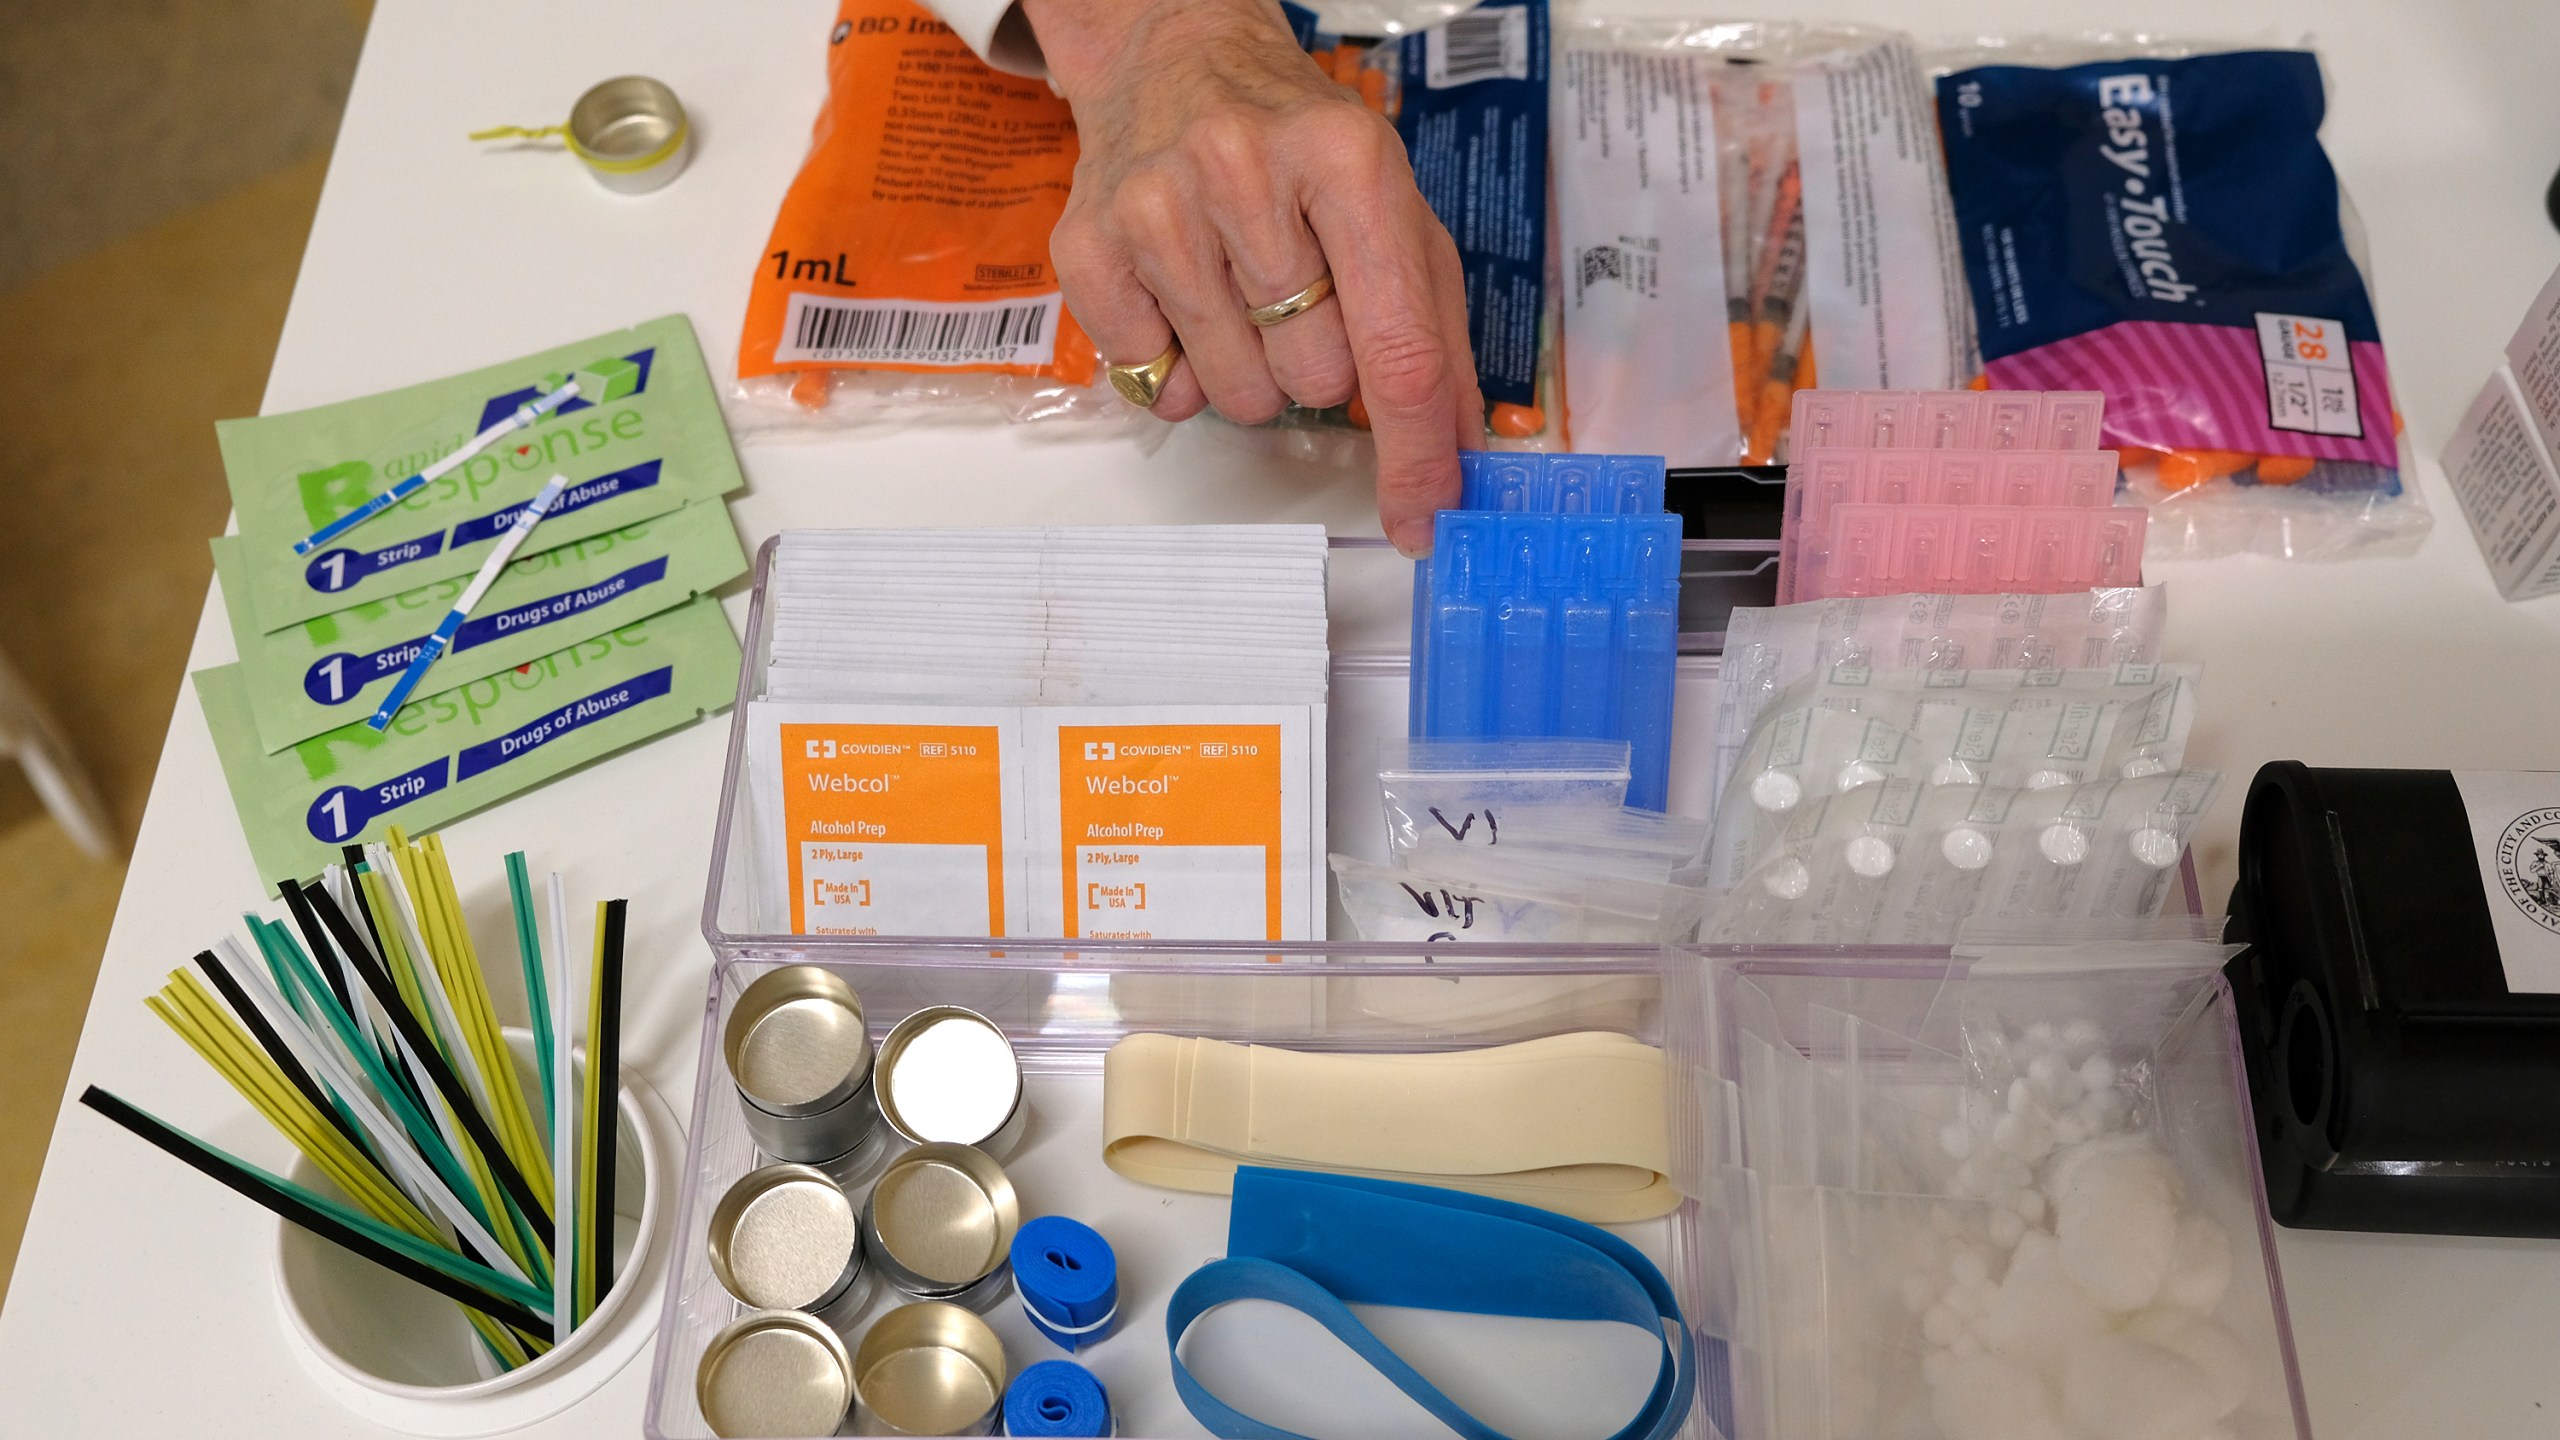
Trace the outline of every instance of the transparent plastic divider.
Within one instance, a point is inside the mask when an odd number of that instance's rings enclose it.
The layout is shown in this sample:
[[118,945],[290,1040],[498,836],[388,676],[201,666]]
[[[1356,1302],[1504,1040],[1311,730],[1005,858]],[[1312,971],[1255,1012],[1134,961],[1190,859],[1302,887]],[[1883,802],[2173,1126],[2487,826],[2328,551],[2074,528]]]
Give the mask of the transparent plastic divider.
[[[1325,777],[1328,850],[1386,861],[1385,829],[1375,784],[1375,753],[1379,740],[1406,732],[1412,566],[1379,539],[1334,537],[1328,579],[1332,656]],[[756,884],[768,839],[751,814],[745,751],[747,705],[762,697],[771,654],[770,578],[780,539],[772,536],[757,550],[740,679],[732,709],[716,831],[702,915],[702,932],[717,954],[730,955],[751,944],[786,944],[802,955],[853,954],[877,945],[965,945],[988,938],[791,936],[785,919],[767,915]],[[1684,635],[1676,667],[1671,810],[1702,816],[1711,808],[1712,734],[1719,657],[1704,647],[1721,644],[1721,630]],[[1756,573],[1773,541],[1685,541],[1688,563]],[[1143,955],[1162,942],[1127,942],[1123,952],[1104,942],[1088,942],[1089,950]],[[1330,917],[1332,936],[1352,934],[1338,907]],[[1330,874],[1316,878],[1331,892]]]
[[[2220,1423],[2243,1440],[2310,1436],[2228,988],[2212,967],[1978,973],[1967,960],[1876,953],[1815,956],[1724,949],[1702,959],[1704,972],[1672,985],[1674,1005],[1703,1004],[1707,1024],[1671,1039],[1678,1180],[1704,1203],[1702,1263],[1722,1277],[1706,1316],[1729,1324],[1738,1433],[1744,1437],[1848,1436],[1931,1432],[1919,1316],[1898,1291],[1917,1247],[1947,1247],[1941,1228],[1985,1207],[1914,1176],[1954,1161],[1936,1152],[1939,1125],[2000,1035],[2040,1020],[2095,1019],[2107,1028],[2109,1051],[2139,1089],[2142,1125],[2175,1163],[2189,1212],[2211,1216],[2231,1240],[2231,1286],[2211,1318],[2237,1337],[2250,1388],[2242,1410]],[[1965,1230],[1987,1249],[1995,1282],[2008,1255]]]
[[[1154,947],[1147,955],[1095,954],[1090,946],[874,946],[857,959],[817,959],[859,993],[876,1035],[924,1004],[966,1004],[1001,1025],[1023,1060],[1030,1116],[1023,1141],[1005,1162],[1028,1215],[1066,1213],[1095,1224],[1120,1252],[1123,1271],[1120,1326],[1103,1344],[1076,1355],[1110,1386],[1125,1437],[1196,1435],[1198,1428],[1174,1397],[1162,1318],[1173,1284],[1224,1249],[1226,1199],[1138,1186],[1109,1171],[1101,1157],[1100,1070],[1107,1049],[1127,1034],[1154,1031],[1319,1051],[1404,1053],[1468,1049],[1599,1028],[1670,1047],[1673,1033],[1700,1031],[1704,1016],[1666,1003],[1666,977],[1691,959],[1644,947],[1495,957],[1473,951],[1429,963],[1406,946]],[[651,1440],[702,1440],[707,1434],[694,1399],[693,1380],[708,1341],[743,1310],[717,1285],[704,1245],[709,1208],[757,1162],[717,1040],[732,1004],[756,975],[806,957],[757,949],[715,962],[703,1012],[701,1052],[670,1274],[645,1420]],[[1530,1338],[1550,1350],[1508,1356],[1493,1348],[1439,1379],[1468,1401],[1540,1366],[1569,1382],[1578,1364],[1623,1360],[1625,1335],[1585,1356],[1620,1327],[1551,1325]],[[1658,1262],[1692,1317],[1722,1313],[1701,1257],[1700,1206],[1691,1200],[1665,1219],[1612,1228]],[[1034,1335],[1012,1299],[990,1313],[1015,1369],[1064,1353]],[[1431,1316],[1421,1324],[1496,1347],[1532,1343],[1498,1327],[1538,1323]],[[1706,1417],[1730,1413],[1720,1389],[1681,1433],[1699,1440],[1725,1440],[1729,1432]],[[1572,1433],[1605,1434],[1616,1422],[1607,1393],[1593,1396]],[[1724,1374],[1721,1345],[1708,1345],[1701,1372],[1712,1385]],[[860,1164],[855,1197],[889,1158],[887,1150]],[[883,1294],[856,1320],[856,1332],[898,1300]],[[1551,1406],[1573,1386],[1549,1384]]]

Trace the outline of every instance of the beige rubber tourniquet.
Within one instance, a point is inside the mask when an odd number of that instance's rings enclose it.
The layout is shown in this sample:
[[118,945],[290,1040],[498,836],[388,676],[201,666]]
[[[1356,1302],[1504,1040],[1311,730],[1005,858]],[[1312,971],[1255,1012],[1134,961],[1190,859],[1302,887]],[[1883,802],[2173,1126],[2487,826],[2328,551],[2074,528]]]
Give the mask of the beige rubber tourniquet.
[[1528,1204],[1596,1223],[1628,1222],[1667,1214],[1681,1199],[1667,1179],[1666,1078],[1662,1051],[1617,1033],[1584,1032],[1471,1051],[1412,1054],[1312,1053],[1158,1034],[1131,1035],[1112,1048],[1105,1061],[1105,1161],[1132,1180],[1188,1191],[1229,1194],[1240,1163],[1320,1170],[1443,1186]]

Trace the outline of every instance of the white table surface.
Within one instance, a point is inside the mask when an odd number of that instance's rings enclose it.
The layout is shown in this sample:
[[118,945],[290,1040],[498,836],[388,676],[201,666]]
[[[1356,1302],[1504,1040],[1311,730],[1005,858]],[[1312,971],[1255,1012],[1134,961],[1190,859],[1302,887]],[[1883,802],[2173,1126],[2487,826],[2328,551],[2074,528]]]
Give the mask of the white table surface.
[[[745,4],[386,0],[378,5],[265,399],[275,412],[415,382],[675,310],[692,315],[716,375],[730,369],[748,279],[821,97],[827,0]],[[367,1429],[309,1383],[288,1351],[269,1277],[272,1224],[70,1102],[99,1082],[220,1143],[277,1164],[283,1147],[140,1003],[260,892],[192,690],[181,693],[0,1327],[0,1435],[346,1435]],[[1898,22],[1926,36],[2136,23],[2160,33],[2322,44],[2334,83],[2327,144],[2366,221],[2393,375],[2421,456],[2440,446],[2560,252],[2539,201],[2560,154],[2560,9],[2543,0],[2156,1],[2130,12],[2092,0],[1983,0],[1970,6],[1770,0],[1735,11]],[[2418,478],[2438,525],[2416,558],[2315,565],[2248,559],[2170,566],[2174,656],[2207,662],[2207,701],[2191,754],[2234,777],[2198,848],[2216,904],[2229,888],[2238,783],[2268,758],[2352,765],[2560,768],[2560,601],[2500,602],[2431,458]],[[2560,1435],[2560,1244],[2284,1233],[2281,1249],[2311,1413],[2322,1437]],[[846,434],[817,444],[752,444],[734,514],[751,544],[782,526],[1292,519],[1375,533],[1363,476],[1290,466],[1189,428],[1153,445],[960,426]],[[684,1114],[708,954],[696,927],[725,731],[717,721],[668,737],[448,828],[472,907],[504,911],[495,858],[512,847],[567,870],[578,894],[633,897],[627,1055]],[[553,121],[593,79],[635,71],[666,79],[696,116],[700,149],[678,185],[636,201],[607,196],[565,156],[478,153],[462,136],[483,125]],[[635,1436],[647,1380],[644,1358],[539,1434]],[[233,657],[217,599],[200,623],[191,669]]]

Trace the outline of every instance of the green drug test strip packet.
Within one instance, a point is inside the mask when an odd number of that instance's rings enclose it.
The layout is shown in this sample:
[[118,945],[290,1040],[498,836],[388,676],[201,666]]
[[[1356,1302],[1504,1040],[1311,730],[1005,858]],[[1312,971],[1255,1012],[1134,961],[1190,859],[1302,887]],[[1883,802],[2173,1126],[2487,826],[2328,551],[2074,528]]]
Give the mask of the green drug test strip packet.
[[[222,421],[216,428],[237,516],[246,615],[265,632],[475,572],[517,513],[556,472],[572,485],[534,534],[546,549],[612,530],[744,484],[710,378],[689,320],[679,314],[446,379],[286,414]],[[304,557],[293,544],[460,447],[484,429],[575,376],[581,392],[540,421],[506,436],[398,505]]]
[[392,823],[417,834],[732,703],[742,652],[717,599],[704,596],[505,672],[432,694],[405,705],[387,732],[376,734],[359,719],[271,755],[258,743],[243,667],[236,664],[195,672],[193,679],[260,876],[313,876],[337,858],[340,844],[377,840]]
[[[724,503],[707,498],[631,525],[520,557],[502,572],[426,678],[435,691],[447,690],[512,668],[676,606],[745,572],[747,562]],[[369,715],[470,582],[460,576],[261,634],[234,596],[245,592],[247,563],[240,536],[223,536],[211,542],[261,748],[270,753]]]

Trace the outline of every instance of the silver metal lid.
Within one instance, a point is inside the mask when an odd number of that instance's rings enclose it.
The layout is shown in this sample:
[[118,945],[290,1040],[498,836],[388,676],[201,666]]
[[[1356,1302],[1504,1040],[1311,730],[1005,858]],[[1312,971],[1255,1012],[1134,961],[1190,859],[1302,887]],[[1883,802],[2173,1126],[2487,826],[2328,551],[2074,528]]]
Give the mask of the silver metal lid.
[[740,1094],[763,1110],[780,1115],[807,1115],[825,1111],[849,1099],[871,1076],[873,1054],[860,1001],[848,984],[820,966],[801,965],[778,968],[758,978],[740,995],[724,1030],[723,1053]]
[[907,1016],[881,1041],[877,1098],[881,1114],[899,1134],[917,1143],[936,1142],[982,1147],[1005,1132],[1021,1111],[1022,1076],[1018,1058],[998,1025],[973,1010],[948,1005],[928,1007]]
[[798,1311],[759,1311],[740,1318],[714,1337],[697,1368],[698,1405],[711,1432],[720,1437],[828,1437],[841,1428],[854,1396],[852,1363],[841,1340],[825,1326]]
[[893,1309],[872,1326],[855,1353],[854,1370],[867,1428],[920,1437],[977,1434],[989,1431],[999,1410],[1008,1376],[1002,1342],[978,1315],[950,1303],[924,1302]]
[[862,1266],[857,1210],[838,1184],[822,1171],[803,1165],[777,1163],[749,1173],[730,1188],[711,1214],[707,1239],[711,1267],[724,1288],[742,1303],[757,1309],[815,1309],[833,1298]]
[[646,76],[621,76],[598,83],[580,96],[571,109],[566,130],[570,148],[606,187],[627,193],[645,192],[667,184],[683,169],[690,147],[690,125],[680,101],[666,84]]
[[885,1169],[862,1210],[865,1239],[889,1282],[908,1292],[946,1297],[959,1293],[1005,1267],[1021,1215],[1015,1187],[998,1164],[983,1153],[967,1146],[927,1143],[907,1152]]

